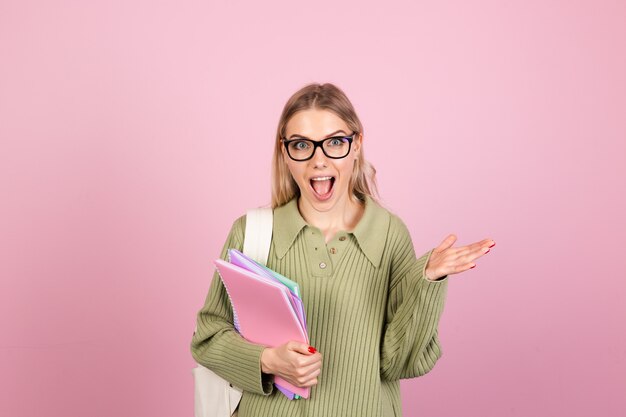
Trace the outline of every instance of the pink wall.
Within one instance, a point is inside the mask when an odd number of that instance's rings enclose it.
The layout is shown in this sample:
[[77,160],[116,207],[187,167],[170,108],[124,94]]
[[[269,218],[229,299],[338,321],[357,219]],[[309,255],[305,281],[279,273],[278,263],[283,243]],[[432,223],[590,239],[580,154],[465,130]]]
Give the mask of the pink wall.
[[[623,416],[626,405],[626,295],[625,252],[626,220],[626,3],[619,1],[496,1],[360,2],[126,1],[93,2],[1,0],[0,15],[0,416],[189,416],[193,414],[190,338],[212,274],[211,262],[217,255],[232,221],[247,208],[269,202],[270,155],[275,126],[286,98],[308,81],[333,81],[347,92],[365,124],[365,155],[377,166],[384,203],[406,221],[420,254],[439,243],[447,233],[457,233],[460,245],[491,236],[498,244],[472,271],[453,276],[440,331],[444,355],[434,370],[424,377],[402,382],[405,416],[453,417],[462,416]],[[228,191],[249,186],[245,196]]]

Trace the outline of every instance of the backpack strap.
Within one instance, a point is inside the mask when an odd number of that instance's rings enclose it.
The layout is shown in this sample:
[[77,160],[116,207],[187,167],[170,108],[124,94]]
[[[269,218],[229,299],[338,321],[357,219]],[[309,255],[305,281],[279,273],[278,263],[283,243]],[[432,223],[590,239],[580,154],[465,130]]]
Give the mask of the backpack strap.
[[261,264],[266,265],[272,238],[273,222],[273,212],[272,208],[257,208],[248,210],[246,216],[246,225],[244,239],[243,253]]

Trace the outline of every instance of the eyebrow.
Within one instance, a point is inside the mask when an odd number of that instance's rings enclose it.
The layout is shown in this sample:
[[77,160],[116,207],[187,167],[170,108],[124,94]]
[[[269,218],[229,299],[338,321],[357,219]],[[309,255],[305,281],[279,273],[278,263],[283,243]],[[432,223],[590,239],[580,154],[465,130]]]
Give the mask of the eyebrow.
[[[342,130],[338,130],[334,132],[327,135],[326,136],[325,138],[329,138],[338,133],[342,133],[347,135],[348,134],[344,131]],[[296,137],[304,139],[308,139],[311,140],[311,139],[303,135],[297,134],[293,134],[287,139],[291,139],[295,137]]]

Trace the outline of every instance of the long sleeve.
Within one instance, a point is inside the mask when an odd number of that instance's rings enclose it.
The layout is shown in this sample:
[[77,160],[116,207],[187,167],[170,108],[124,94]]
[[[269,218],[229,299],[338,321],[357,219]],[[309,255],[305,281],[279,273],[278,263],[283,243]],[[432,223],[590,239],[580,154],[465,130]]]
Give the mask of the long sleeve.
[[422,376],[431,370],[442,354],[438,333],[438,325],[444,306],[448,280],[447,276],[435,281],[428,280],[425,275],[426,266],[434,248],[417,259],[410,236],[404,224],[398,218],[388,237],[393,240],[394,249],[391,262],[389,291],[385,324],[381,354],[381,379],[392,380]]
[[[273,376],[261,372],[261,356],[264,346],[251,343],[245,340],[234,328],[233,321],[232,306],[222,281],[217,271],[215,271],[208,294],[203,307],[197,314],[197,329],[193,336],[191,343],[191,353],[196,362],[210,369],[235,386],[247,391],[263,395],[269,395],[273,390]],[[241,216],[233,224],[221,253],[220,259],[228,260],[227,250],[231,247],[242,251],[245,226],[245,216]]]

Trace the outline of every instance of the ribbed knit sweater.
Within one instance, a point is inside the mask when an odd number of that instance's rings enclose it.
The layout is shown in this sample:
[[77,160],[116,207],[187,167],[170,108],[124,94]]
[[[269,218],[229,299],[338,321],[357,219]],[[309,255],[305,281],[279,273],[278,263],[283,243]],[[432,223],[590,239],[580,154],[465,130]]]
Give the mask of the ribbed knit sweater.
[[[203,308],[198,312],[196,332],[190,342],[193,358],[244,391],[239,407],[239,417],[292,417],[296,416],[325,417],[389,417],[402,415],[399,380],[421,376],[430,371],[442,354],[438,333],[438,325],[444,306],[448,277],[435,281],[428,280],[423,273],[433,249],[417,259],[409,232],[400,218],[367,197],[363,215],[354,230],[338,232],[327,244],[321,230],[306,223],[299,212],[296,198],[274,210],[273,236],[266,266],[299,283],[305,309],[310,342],[322,355],[322,366],[317,385],[312,386],[309,399],[289,400],[273,386],[273,376],[261,372],[260,358],[264,347],[247,341],[234,330],[231,304],[219,275],[215,273]],[[246,217],[241,215],[233,224],[220,257],[227,260],[227,248],[242,250]]]

